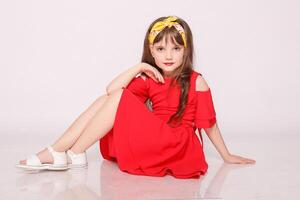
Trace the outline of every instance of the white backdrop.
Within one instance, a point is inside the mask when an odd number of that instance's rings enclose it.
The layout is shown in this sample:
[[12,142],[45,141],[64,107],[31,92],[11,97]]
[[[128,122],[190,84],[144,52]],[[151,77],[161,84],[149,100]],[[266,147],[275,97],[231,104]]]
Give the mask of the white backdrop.
[[24,1],[0,1],[0,71],[0,88],[1,92],[0,105],[0,134],[16,134],[23,138],[30,133],[59,135],[99,96],[105,93],[105,88],[114,77],[139,62],[141,58],[143,41],[147,28],[154,19],[161,16],[176,15],[187,21],[193,32],[195,47],[195,69],[203,74],[212,91],[219,126],[225,137],[250,133],[255,137],[264,134],[293,134],[298,132],[300,115],[299,108],[300,97],[299,64],[300,41],[299,0],[233,0],[221,1],[209,0],[179,1],[175,0],[129,1],[99,1],[59,0],[48,1],[32,0]]

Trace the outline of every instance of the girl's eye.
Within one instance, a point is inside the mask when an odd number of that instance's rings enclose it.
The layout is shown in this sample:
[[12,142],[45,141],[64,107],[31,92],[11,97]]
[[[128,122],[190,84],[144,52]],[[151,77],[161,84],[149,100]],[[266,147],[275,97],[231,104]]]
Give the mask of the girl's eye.
[[[165,48],[162,47],[159,47],[158,46],[157,51],[161,51]],[[181,48],[179,47],[175,47],[173,48],[177,51],[181,50]]]

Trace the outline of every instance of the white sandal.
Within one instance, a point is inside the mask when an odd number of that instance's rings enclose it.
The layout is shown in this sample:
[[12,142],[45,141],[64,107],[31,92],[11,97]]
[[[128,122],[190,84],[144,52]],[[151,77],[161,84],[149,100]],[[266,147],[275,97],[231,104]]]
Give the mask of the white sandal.
[[53,164],[49,163],[44,163],[42,164],[37,155],[30,155],[26,160],[26,164],[16,164],[16,167],[19,168],[30,170],[44,170],[42,169],[51,170],[64,170],[68,169],[66,152],[60,152],[54,151],[54,149],[50,146],[47,147],[47,148],[53,158]]
[[68,168],[86,168],[88,164],[87,161],[87,159],[86,152],[80,153],[81,154],[76,154],[72,151],[71,150],[67,150],[67,156]]

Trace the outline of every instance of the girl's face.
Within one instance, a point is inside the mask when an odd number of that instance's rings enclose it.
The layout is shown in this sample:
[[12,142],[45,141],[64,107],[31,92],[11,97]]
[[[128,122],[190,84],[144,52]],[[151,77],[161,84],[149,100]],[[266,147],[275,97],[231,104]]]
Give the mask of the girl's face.
[[[184,50],[184,46],[177,43],[173,43],[171,38],[169,35],[167,43],[166,38],[165,36],[160,42],[155,43],[152,45],[150,45],[150,50],[153,57],[154,57],[155,63],[163,72],[163,76],[169,76],[173,73],[171,72],[182,65],[183,60]],[[174,42],[176,42],[175,39]]]

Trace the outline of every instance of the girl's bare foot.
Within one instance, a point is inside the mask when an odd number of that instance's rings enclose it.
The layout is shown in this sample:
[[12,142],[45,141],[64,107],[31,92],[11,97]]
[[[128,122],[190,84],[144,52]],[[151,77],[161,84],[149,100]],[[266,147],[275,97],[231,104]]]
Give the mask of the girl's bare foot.
[[[52,164],[53,162],[53,158],[51,154],[50,153],[46,147],[45,149],[37,153],[37,155],[43,165],[45,163],[49,163]],[[22,160],[18,163],[25,165],[26,163],[26,158],[25,160]]]

